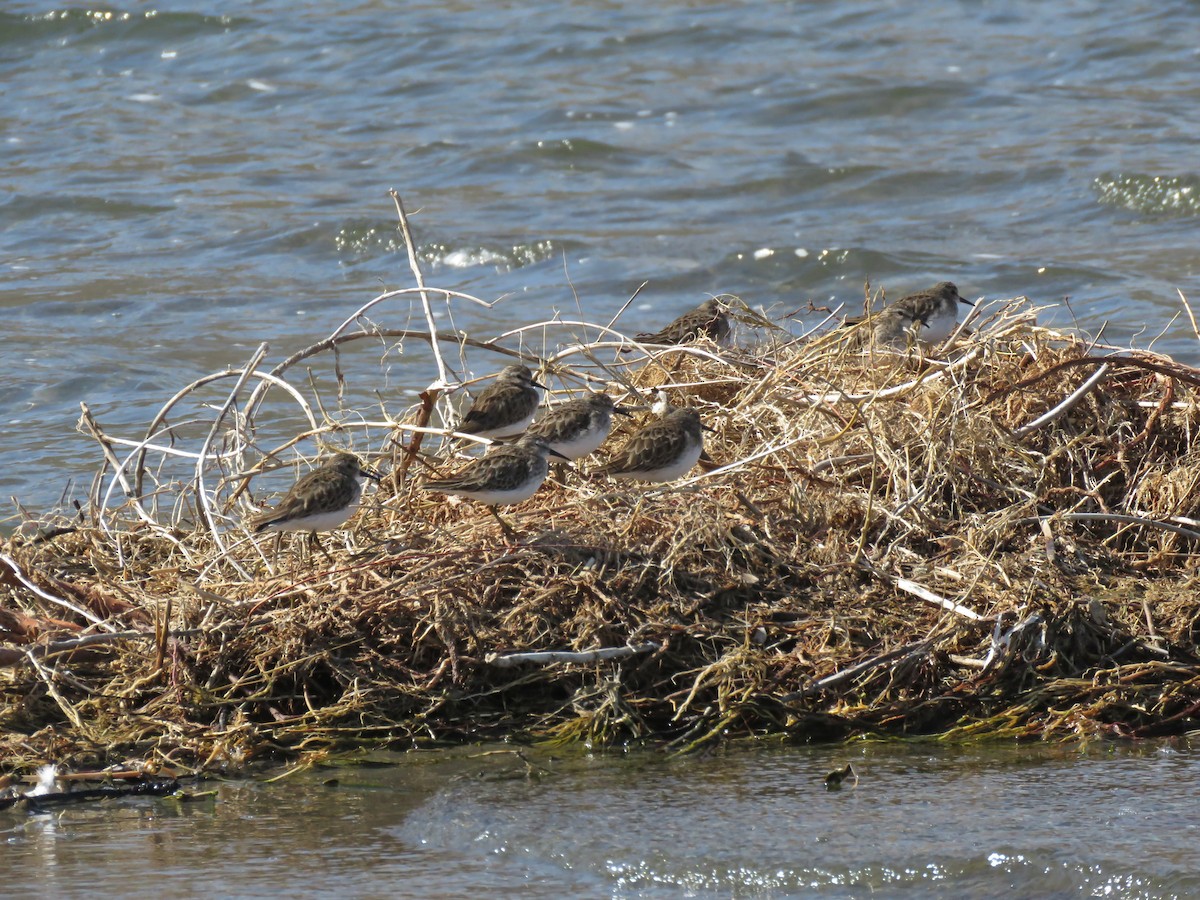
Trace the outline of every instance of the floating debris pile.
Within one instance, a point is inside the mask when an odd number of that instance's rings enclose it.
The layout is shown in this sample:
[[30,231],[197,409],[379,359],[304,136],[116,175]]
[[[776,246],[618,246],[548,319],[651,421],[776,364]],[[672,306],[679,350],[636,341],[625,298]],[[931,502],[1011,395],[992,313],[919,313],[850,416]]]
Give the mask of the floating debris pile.
[[[266,371],[263,348],[246,364],[180,390],[137,438],[111,437],[85,408],[81,425],[105,458],[88,501],[69,517],[25,521],[0,553],[0,733],[7,768],[32,770],[47,759],[73,767],[130,758],[201,768],[371,744],[499,738],[640,742],[684,751],[724,737],[776,734],[807,741],[871,734],[1036,738],[1168,735],[1198,727],[1200,604],[1193,553],[1200,536],[1199,372],[1155,353],[1104,349],[1036,325],[1036,311],[1025,298],[980,305],[942,348],[861,346],[835,327],[796,337],[771,327],[733,298],[722,298],[742,333],[730,347],[704,341],[626,352],[610,328],[541,322],[491,342],[418,330],[394,330],[375,320],[384,301],[409,303],[411,290],[373,300],[332,336]],[[608,442],[505,511],[509,534],[480,505],[420,489],[463,468],[479,437],[449,430],[466,406],[456,375],[435,349],[449,340],[490,376],[516,357],[557,400],[600,389],[639,414],[612,423]],[[252,523],[283,486],[266,472],[303,458],[284,478],[313,469],[323,442],[351,452],[384,477],[361,495],[358,512],[313,549],[303,535],[256,535]],[[602,463],[655,416],[645,410],[656,391],[698,415],[704,426],[701,466],[664,484],[606,479]],[[373,356],[377,379],[381,343],[386,367],[402,356],[436,365],[439,377],[414,405],[355,402],[352,358]],[[276,423],[280,401],[302,422],[292,433]],[[324,361],[337,378],[311,374]]]

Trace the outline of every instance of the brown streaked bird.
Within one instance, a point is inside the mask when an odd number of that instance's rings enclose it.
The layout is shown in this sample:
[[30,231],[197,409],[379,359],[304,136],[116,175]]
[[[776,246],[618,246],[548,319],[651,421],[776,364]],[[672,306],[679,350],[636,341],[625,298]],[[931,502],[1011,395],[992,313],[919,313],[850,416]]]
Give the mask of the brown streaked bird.
[[871,346],[904,349],[920,344],[924,338],[922,321],[909,310],[901,308],[888,307],[849,325],[852,330],[854,346],[865,347]]
[[361,477],[379,480],[380,475],[363,467],[358,456],[340,451],[319,467],[300,478],[275,508],[251,519],[250,525],[253,532],[276,531],[309,532],[314,539],[318,531],[332,530],[344,524],[358,508],[362,490]]
[[514,532],[495,510],[494,506],[520,503],[533,495],[543,483],[549,471],[548,455],[560,456],[543,437],[526,433],[514,443],[490,447],[484,456],[474,461],[457,473],[448,477],[428,480],[421,486],[423,490],[432,490],[467,498],[484,504],[509,535]]
[[535,380],[532,372],[527,366],[516,364],[505,367],[494,382],[482,391],[452,430],[494,440],[516,436],[524,432],[532,421],[540,402],[542,385]]
[[[721,301],[715,298],[711,298],[695,308],[679,316],[660,331],[652,333],[639,333],[634,337],[638,342],[648,344],[678,344],[707,338],[719,344],[724,342],[730,334],[730,325],[725,306]],[[620,352],[630,352],[635,348],[623,347]]]
[[695,409],[669,409],[662,417],[634,433],[620,451],[596,471],[601,474],[616,478],[658,483],[672,481],[685,475],[695,466],[703,451],[703,430],[712,430],[702,424],[699,414]]
[[613,414],[630,415],[629,411],[619,408],[607,393],[591,393],[584,397],[574,399],[554,407],[540,419],[529,427],[526,433],[543,438],[552,449],[567,460],[576,460],[591,454],[605,441],[611,430]]
[[[870,320],[878,320],[873,330],[876,343],[902,343],[909,340],[915,325],[919,342],[928,345],[941,343],[953,333],[958,323],[958,304],[974,305],[959,294],[957,287],[952,282],[940,282],[930,289],[905,296],[869,316]],[[860,325],[868,320],[867,316],[855,316],[845,319],[844,326]]]

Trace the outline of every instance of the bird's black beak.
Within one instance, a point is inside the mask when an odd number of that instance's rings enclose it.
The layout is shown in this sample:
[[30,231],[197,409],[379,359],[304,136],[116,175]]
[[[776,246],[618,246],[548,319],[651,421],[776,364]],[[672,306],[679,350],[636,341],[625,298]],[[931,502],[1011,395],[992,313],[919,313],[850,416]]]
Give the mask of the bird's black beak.
[[360,466],[360,472],[365,477],[379,482],[382,478],[381,474],[371,469],[369,469],[364,466]]
[[701,423],[700,428],[704,431],[711,433],[716,433],[716,429]]
[[975,304],[971,301],[965,298],[961,294],[957,296],[959,302],[969,306],[974,307]]
[[616,414],[629,417],[634,415],[634,412],[630,409],[625,407],[619,406],[614,406],[612,411]]
[[564,460],[570,461],[570,458],[551,448],[547,448],[549,454]]

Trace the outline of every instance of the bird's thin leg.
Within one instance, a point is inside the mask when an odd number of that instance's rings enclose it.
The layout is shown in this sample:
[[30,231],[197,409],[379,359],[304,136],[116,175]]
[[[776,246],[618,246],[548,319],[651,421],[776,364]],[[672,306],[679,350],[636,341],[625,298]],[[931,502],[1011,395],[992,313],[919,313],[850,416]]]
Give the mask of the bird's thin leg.
[[282,548],[283,532],[276,532],[273,544],[273,558],[277,568],[281,559],[282,553]]
[[320,550],[330,564],[334,566],[335,562],[333,558],[324,547],[315,531],[311,531],[309,535],[310,544],[315,545],[316,548]]
[[500,516],[494,506],[488,505],[486,507],[489,512],[494,516],[508,536],[515,539],[517,537],[516,533]]

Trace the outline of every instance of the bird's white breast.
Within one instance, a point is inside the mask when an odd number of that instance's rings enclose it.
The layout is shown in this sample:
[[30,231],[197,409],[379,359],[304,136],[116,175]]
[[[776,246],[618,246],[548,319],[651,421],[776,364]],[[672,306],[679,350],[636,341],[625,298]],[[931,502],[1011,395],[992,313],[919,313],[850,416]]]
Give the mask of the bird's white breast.
[[557,452],[573,460],[589,455],[601,446],[605,440],[610,430],[606,425],[597,427],[590,427],[568,440],[562,440],[551,442],[551,447]]
[[264,526],[263,531],[290,531],[303,532],[324,531],[336,529],[348,520],[358,508],[359,502],[357,497],[352,503],[341,509],[318,512],[304,517],[277,522]]
[[941,343],[951,335],[957,326],[957,316],[954,311],[949,312],[939,311],[929,317],[924,328],[920,329],[919,340],[931,344]]
[[512,489],[491,489],[483,488],[478,490],[450,489],[442,488],[445,492],[477,501],[489,505],[508,505],[522,502],[532,496],[538,489],[544,480],[544,474],[541,478],[531,478],[527,483]]
[[625,473],[613,473],[612,478],[636,480],[651,482],[669,482],[680,478],[687,474],[696,465],[702,451],[702,442],[688,443],[684,450],[675,461],[659,468],[651,470],[642,470]]
[[533,421],[536,414],[535,408],[528,416],[520,420],[492,429],[471,432],[477,436],[494,440],[515,437],[524,433]]

